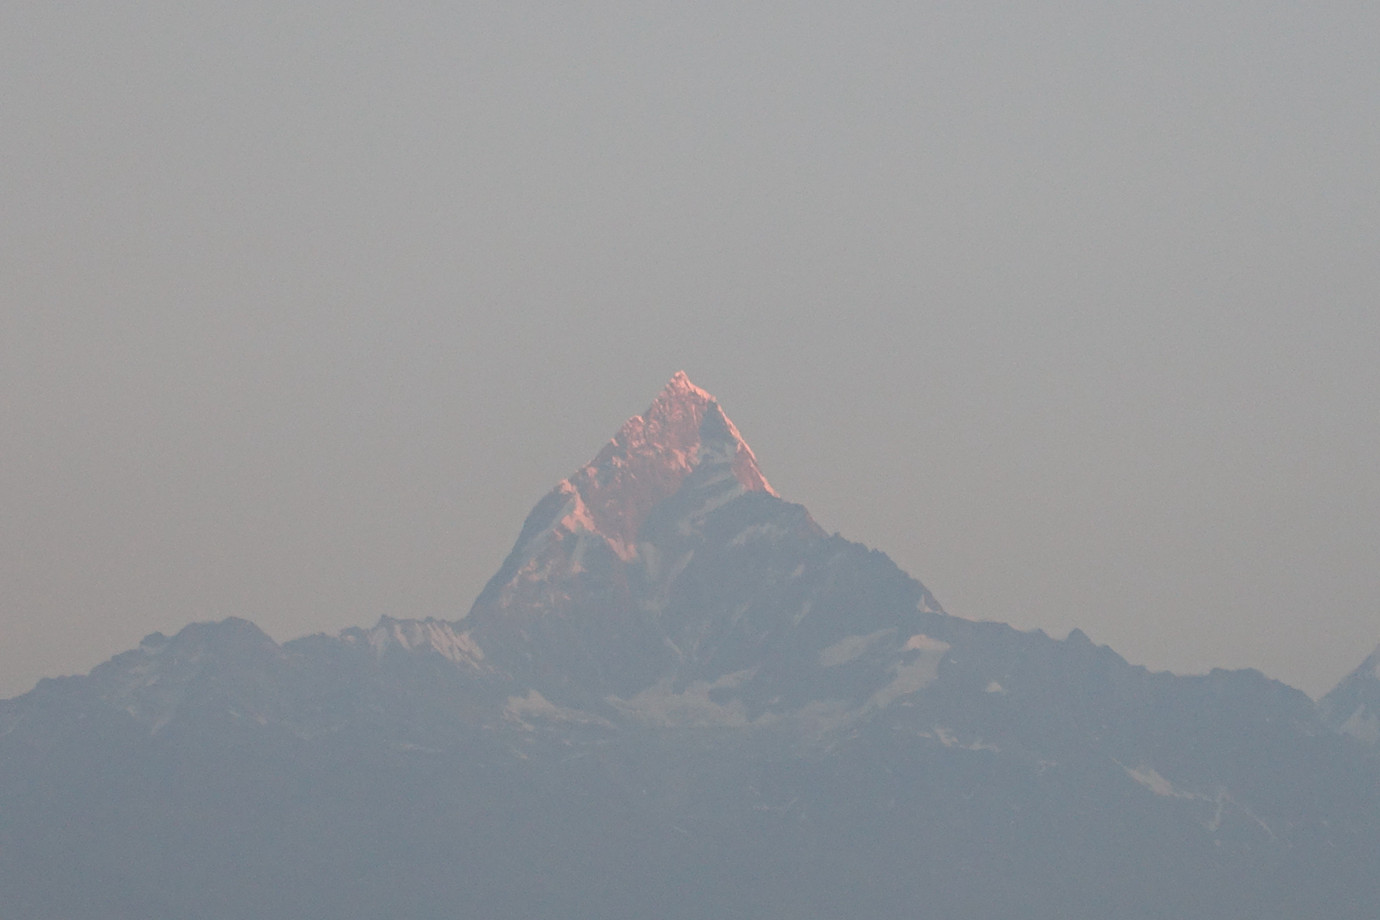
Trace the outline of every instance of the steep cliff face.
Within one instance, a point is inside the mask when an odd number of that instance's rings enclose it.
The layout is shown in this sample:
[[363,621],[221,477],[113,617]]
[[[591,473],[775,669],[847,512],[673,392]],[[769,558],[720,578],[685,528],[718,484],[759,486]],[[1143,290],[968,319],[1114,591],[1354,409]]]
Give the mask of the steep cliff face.
[[705,522],[735,501],[753,495],[765,500],[740,513],[744,526],[812,539],[823,536],[804,510],[781,502],[761,471],[754,454],[716,399],[678,372],[643,414],[629,418],[590,463],[562,481],[532,510],[512,551],[459,626],[510,671],[562,697],[629,696],[672,674],[685,653],[672,634],[695,628],[666,622],[665,614],[672,583],[682,576],[705,537]]
[[513,610],[540,602],[549,587],[574,579],[586,570],[588,553],[629,562],[638,558],[639,532],[656,506],[677,494],[691,478],[708,500],[720,504],[751,490],[776,495],[758,467],[756,457],[715,399],[678,371],[643,415],[630,417],[591,462],[555,486],[529,514],[514,549],[484,591],[470,616],[492,610]]

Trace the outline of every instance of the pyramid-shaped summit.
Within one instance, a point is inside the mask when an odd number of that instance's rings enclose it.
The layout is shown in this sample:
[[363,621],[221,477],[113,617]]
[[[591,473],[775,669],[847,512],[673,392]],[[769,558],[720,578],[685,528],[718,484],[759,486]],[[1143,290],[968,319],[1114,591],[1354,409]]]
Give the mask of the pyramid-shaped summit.
[[654,507],[683,489],[689,479],[706,500],[716,506],[749,491],[777,495],[760,470],[755,455],[713,396],[693,383],[683,371],[676,372],[643,414],[630,417],[591,462],[558,484],[529,514],[515,548],[485,593],[525,574],[549,578],[563,562],[577,570],[588,546],[577,548],[581,540],[603,543],[625,562],[636,557],[638,533]]
[[489,653],[515,673],[537,663],[602,680],[621,648],[632,670],[663,668],[666,636],[659,618],[667,590],[694,554],[699,534],[740,499],[755,498],[743,527],[785,513],[792,522],[777,525],[783,532],[800,528],[813,534],[818,529],[803,508],[782,503],[759,468],[755,456],[715,398],[678,371],[641,415],[630,417],[589,463],[558,484],[530,511],[514,547],[464,619],[464,629]]
[[592,462],[558,485],[555,492],[571,496],[572,510],[580,523],[607,538],[620,557],[627,559],[634,555],[637,533],[653,506],[675,493],[695,470],[714,468],[724,480],[732,479],[742,491],[761,491],[776,494],[760,471],[755,456],[713,396],[695,385],[682,370],[673,376],[643,415],[630,417]]

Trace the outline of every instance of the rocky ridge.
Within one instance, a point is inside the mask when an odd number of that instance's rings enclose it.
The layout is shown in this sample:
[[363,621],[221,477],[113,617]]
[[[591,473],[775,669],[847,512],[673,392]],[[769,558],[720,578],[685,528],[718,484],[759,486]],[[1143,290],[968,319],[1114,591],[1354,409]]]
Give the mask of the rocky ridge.
[[0,880],[9,917],[451,917],[459,904],[482,915],[542,917],[884,917],[927,909],[938,917],[1367,917],[1380,892],[1380,763],[1364,740],[1380,680],[1373,657],[1317,707],[1304,694],[1250,670],[1181,677],[1137,668],[1076,630],[1066,640],[948,616],[925,588],[880,553],[822,531],[804,508],[777,496],[719,402],[678,373],[643,415],[632,417],[594,459],[536,504],[506,562],[466,615],[451,621],[398,619],[277,644],[246,620],[191,625],[171,638],[156,634],[85,676],[52,680],[0,706]]

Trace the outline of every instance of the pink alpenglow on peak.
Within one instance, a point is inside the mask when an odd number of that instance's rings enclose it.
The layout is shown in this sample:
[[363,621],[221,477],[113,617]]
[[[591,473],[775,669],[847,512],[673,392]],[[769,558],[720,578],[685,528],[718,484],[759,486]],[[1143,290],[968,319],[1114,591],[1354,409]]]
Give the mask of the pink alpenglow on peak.
[[564,592],[568,577],[578,576],[605,556],[628,563],[639,558],[638,535],[656,506],[687,488],[694,490],[690,515],[703,514],[743,494],[755,491],[777,496],[758,467],[755,456],[713,396],[693,384],[683,371],[674,375],[644,414],[630,417],[591,462],[557,485],[531,512],[510,555],[476,603],[476,610],[508,607],[522,593],[530,607],[537,602],[522,592]]
[[759,468],[754,454],[713,396],[695,385],[683,371],[675,373],[644,414],[629,418],[599,454],[587,465],[556,488],[569,487],[577,495],[582,508],[571,510],[589,519],[593,530],[606,537],[623,558],[631,558],[637,532],[653,506],[676,492],[686,478],[705,461],[725,461],[743,491],[761,491],[776,495]]

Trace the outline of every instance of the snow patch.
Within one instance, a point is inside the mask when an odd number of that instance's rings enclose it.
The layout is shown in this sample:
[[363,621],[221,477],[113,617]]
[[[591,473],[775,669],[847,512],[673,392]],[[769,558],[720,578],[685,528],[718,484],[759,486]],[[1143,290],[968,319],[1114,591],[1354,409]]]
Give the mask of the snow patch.
[[555,525],[557,529],[572,533],[587,532],[597,532],[597,527],[588,509],[579,493],[569,480],[564,480],[557,488],[570,495],[570,499],[562,510],[562,514]]
[[948,643],[927,636],[923,634],[916,634],[911,637],[902,648],[908,651],[913,650],[947,652],[951,647]]
[[720,704],[709,698],[712,691],[738,688],[755,673],[755,668],[725,675],[712,682],[695,681],[680,692],[673,691],[673,678],[667,677],[625,700],[615,696],[608,697],[608,702],[623,712],[645,723],[662,727],[726,727],[739,728],[762,723],[771,718],[765,715],[757,720],[749,720],[743,702],[736,699]]
[[[785,536],[788,532],[783,526],[767,523],[750,525],[730,541],[731,546],[740,547],[746,545],[750,540],[769,539]],[[796,574],[803,570],[803,566],[799,566]]]
[[1363,703],[1339,726],[1339,731],[1367,744],[1374,745],[1380,744],[1380,717],[1370,712]]
[[945,727],[937,725],[934,728],[934,736],[946,747],[974,751],[988,751],[999,752],[1000,748],[993,744],[979,740],[965,743],[961,741]]
[[948,643],[920,634],[909,637],[902,650],[920,652],[911,660],[895,664],[892,669],[894,678],[890,684],[875,693],[863,707],[863,711],[884,708],[903,696],[919,691],[937,679],[940,662],[951,647]]
[[407,651],[433,650],[452,662],[478,669],[482,667],[484,653],[468,632],[457,632],[450,624],[435,620],[398,620],[386,617],[368,633],[368,643],[377,655],[382,655],[389,647],[396,646]]
[[819,662],[822,667],[829,668],[844,664],[859,657],[883,638],[895,632],[895,629],[884,629],[865,635],[855,635],[846,637],[822,650],[819,656]]
[[1144,765],[1133,768],[1122,765],[1126,773],[1134,780],[1158,796],[1174,798],[1194,799],[1199,797],[1192,794],[1178,790],[1165,778],[1154,769]]
[[723,482],[726,486],[707,495],[700,504],[677,523],[677,532],[684,537],[694,533],[704,520],[713,512],[746,493],[747,489],[737,482],[730,472],[703,485]]
[[537,689],[530,689],[524,697],[512,696],[507,698],[503,712],[504,719],[517,723],[528,730],[535,728],[528,719],[543,721],[593,725],[612,729],[611,723],[599,716],[579,710],[559,706],[549,701]]
[[1234,808],[1261,829],[1270,838],[1275,839],[1275,835],[1267,823],[1242,804],[1234,799],[1225,789],[1219,789],[1211,796],[1180,789],[1151,766],[1143,764],[1133,768],[1117,762],[1130,778],[1157,796],[1175,799],[1208,803],[1213,806],[1212,816],[1202,824],[1210,833],[1219,830],[1229,807]]

